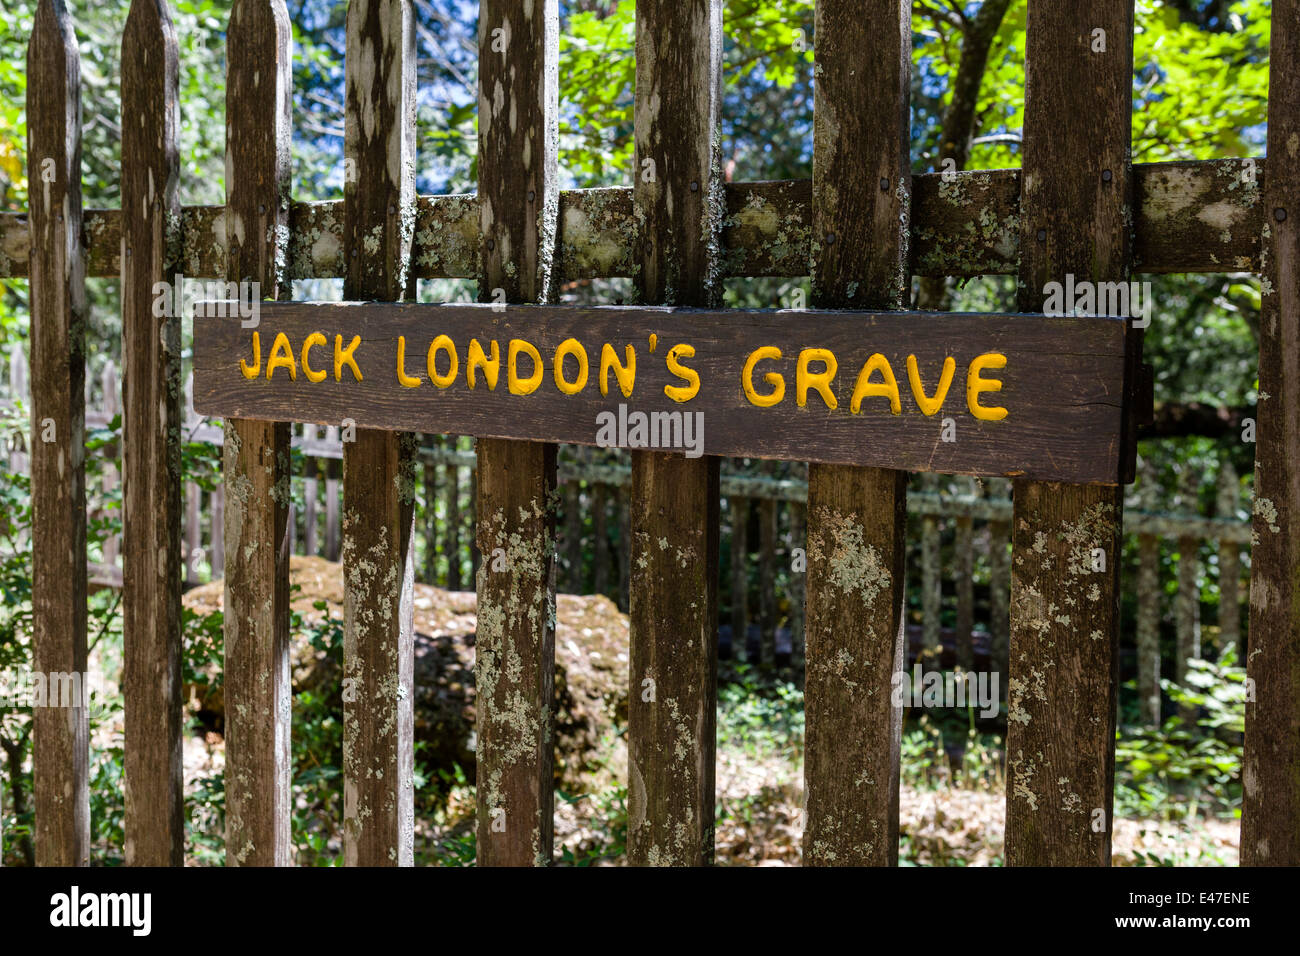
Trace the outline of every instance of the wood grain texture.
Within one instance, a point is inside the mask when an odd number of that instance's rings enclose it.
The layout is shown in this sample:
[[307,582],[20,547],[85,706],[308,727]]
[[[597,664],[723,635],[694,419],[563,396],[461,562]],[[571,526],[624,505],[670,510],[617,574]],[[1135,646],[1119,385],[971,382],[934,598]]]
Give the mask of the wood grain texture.
[[41,0],[28,49],[27,76],[28,154],[31,173],[31,416],[32,669],[54,685],[54,675],[77,675],[72,687],[83,690],[80,699],[59,700],[57,691],[33,711],[33,783],[36,861],[41,866],[88,866],[90,834],[87,692],[87,578],[84,446],[85,436],[85,256],[81,241],[81,125],[79,55],[71,21],[62,0]]
[[1146,274],[1257,271],[1260,266],[1260,240],[1267,213],[1262,196],[1265,167],[1264,158],[1218,160],[1207,165],[1193,160],[1134,165],[1131,186],[1134,192],[1133,271]]
[[[460,525],[463,518],[460,506],[460,468],[450,464],[443,467],[444,486],[442,490],[444,503],[447,569],[447,589],[453,591],[461,591],[461,558]],[[435,500],[432,496],[432,475],[427,473],[428,484],[431,494],[426,500],[431,503]],[[428,507],[431,523],[436,508]],[[455,439],[451,438],[446,440],[453,448]],[[436,559],[436,554],[431,554],[430,559]]]
[[805,865],[894,865],[897,857],[898,831],[899,755],[902,710],[891,703],[893,674],[903,667],[902,600],[906,551],[894,543],[905,539],[907,474],[873,469],[833,469],[814,465],[809,471],[807,557],[805,719],[806,723],[805,782],[807,803],[804,843]]
[[637,270],[634,262],[636,229],[633,208],[633,190],[627,186],[561,191],[557,227],[556,268],[563,279],[570,280],[621,275],[633,275]]
[[1004,682],[1008,673],[1009,643],[1010,560],[1011,530],[1010,521],[994,520],[989,523],[989,567],[990,589],[989,607],[990,627],[990,649],[993,669],[1002,675]]
[[[1180,686],[1186,686],[1190,660],[1202,659],[1200,599],[1200,540],[1189,534],[1184,534],[1175,539],[1178,557],[1176,574],[1177,590],[1173,604],[1176,644],[1173,679]],[[1196,514],[1200,512],[1197,496],[1201,479],[1192,468],[1185,468],[1179,477],[1177,505],[1181,512]],[[1188,731],[1194,731],[1200,708],[1190,704],[1179,706],[1179,716]]]
[[[1230,643],[1240,648],[1240,618],[1241,547],[1237,543],[1221,540],[1218,545],[1220,607],[1218,615],[1219,639],[1224,645]],[[1215,516],[1220,520],[1237,520],[1240,484],[1236,470],[1229,458],[1225,455],[1221,461],[1217,487]]]
[[[776,664],[777,593],[775,581],[775,563],[777,559],[778,517],[775,500],[765,499],[759,502],[758,511],[760,564],[759,569],[760,666],[765,670],[771,670]],[[761,467],[764,472],[772,474],[776,463],[766,460]]]
[[960,515],[956,520],[954,547],[956,558],[954,573],[957,595],[957,604],[955,624],[957,643],[956,652],[958,665],[967,672],[974,669],[974,650],[972,633],[974,620],[974,533],[972,518]]
[[[1138,164],[1132,167],[1133,272],[1149,274],[1250,271],[1259,268],[1260,233],[1266,216],[1262,196],[1266,162],[1264,158]],[[1020,249],[1020,169],[960,171],[946,179],[940,172],[914,175],[910,261],[916,275],[961,277],[990,274],[1017,274]]]
[[724,188],[726,211],[720,238],[722,254],[721,269],[726,276],[802,276],[808,272],[812,182],[807,180],[727,183]]
[[[558,10],[556,0],[525,6],[498,0],[486,0],[480,17],[479,150],[479,213],[484,280],[503,289],[508,302],[546,302],[553,296],[553,263],[559,196],[556,165],[558,146]],[[492,301],[491,289],[481,291],[481,301]]]
[[[1111,844],[1116,701],[1122,496],[1114,488],[1086,488],[1018,481],[1014,491],[1008,742],[1007,861],[1009,865],[1109,865]],[[1073,274],[1077,280],[1110,281],[1128,278],[1133,207],[1130,144],[1133,13],[1132,0],[1097,0],[1086,8],[1045,0],[1031,0],[1028,18],[1025,140],[1021,203],[1020,307],[1028,312],[1042,309],[1045,284]]]
[[907,280],[910,210],[909,106],[911,33],[910,7],[895,0],[870,0],[866,3],[820,0],[816,13],[818,78],[814,114],[814,169],[812,192],[811,292],[817,308],[906,309],[909,287]]
[[[939,527],[939,515],[927,514],[922,518],[921,525],[920,545],[922,622],[923,666],[939,667],[941,653],[941,626],[942,594],[939,565],[941,545]],[[931,495],[938,495],[938,481],[936,475],[923,475],[921,486],[922,492]]]
[[[633,492],[630,507],[630,654],[628,858],[633,865],[707,865],[712,863],[715,790],[718,542],[718,460],[639,451],[632,454]],[[719,236],[724,208],[719,156],[723,6],[720,0],[645,0],[637,4],[634,173],[634,210],[641,224],[636,243],[635,297],[644,303],[701,306],[715,305],[721,293]]]
[[631,542],[630,609],[632,632],[629,708],[629,859],[636,865],[665,866],[706,865],[712,862],[716,739],[717,593],[719,497],[718,468],[674,456],[641,452],[634,455],[630,519]]
[[[979,274],[1016,274],[1020,241],[1019,228],[1020,170],[960,170],[950,174],[934,173],[916,175],[912,178],[910,260],[913,273],[924,277],[966,274],[970,269]],[[972,218],[971,212],[978,209],[982,214]]]
[[[226,864],[244,866],[286,866],[292,863],[290,717],[292,691],[289,668],[289,581],[290,437],[288,424],[226,418],[222,476],[227,495],[222,534],[231,554],[224,581],[224,634],[226,718]],[[291,27],[284,0],[235,0],[227,34],[227,191],[226,220],[228,280],[259,284],[256,300],[290,290],[280,279],[286,252],[290,179]]]
[[1263,286],[1259,331],[1259,384],[1251,562],[1248,676],[1254,684],[1254,701],[1247,703],[1243,768],[1241,863],[1248,866],[1300,866],[1300,535],[1295,527],[1300,518],[1300,228],[1300,206],[1294,202],[1300,180],[1295,169],[1300,158],[1300,79],[1294,67],[1300,62],[1300,6],[1293,0],[1278,0],[1273,4],[1269,100],[1268,153],[1272,165],[1266,187]]
[[182,519],[181,496],[181,318],[154,316],[154,283],[173,280],[178,222],[178,64],[175,32],[164,0],[132,0],[122,45],[122,250],[124,487],[123,508],[125,762],[125,854],[128,865],[182,865],[184,849],[184,815],[182,785],[181,641]]
[[550,866],[553,851],[555,504],[556,445],[488,440],[478,442],[477,497],[477,546],[483,558],[476,575],[480,605],[475,668],[477,700],[478,865]]
[[[810,464],[808,484],[808,542],[805,699],[806,721],[804,864],[896,866],[898,853],[899,757],[902,709],[892,706],[892,676],[903,667],[902,618],[906,540],[906,474]],[[911,5],[903,0],[818,0],[815,15],[818,74],[815,92],[811,261],[812,304],[819,308],[904,309],[909,291]]]
[[1157,536],[1147,534],[1138,537],[1138,565],[1135,583],[1138,600],[1136,622],[1137,686],[1140,721],[1153,728],[1160,726],[1162,697],[1160,685],[1161,669],[1160,636],[1159,631],[1162,590],[1160,586],[1160,545]]
[[[412,434],[357,430],[354,442],[345,442],[343,462],[343,561],[345,581],[344,699],[344,858],[349,866],[412,866],[414,861],[413,746],[413,647],[412,614],[414,507],[418,467],[414,455],[417,442]],[[414,183],[415,149],[415,66],[414,11],[410,0],[351,0],[347,10],[345,76],[345,157],[354,164],[356,178],[345,183],[344,215],[345,297],[387,301],[400,300],[406,290],[416,211]]]
[[[553,854],[554,770],[554,677],[556,449],[554,445],[486,440],[478,443],[477,545],[484,559],[477,573],[479,617],[475,672],[477,687],[477,861],[479,865],[550,866]],[[554,296],[555,239],[559,198],[556,164],[558,145],[558,4],[553,0],[524,5],[506,0],[486,0],[481,7],[479,27],[479,203],[482,269],[479,285],[480,301],[545,302]]]
[[731,595],[731,631],[732,637],[731,654],[733,659],[743,662],[748,659],[747,646],[749,590],[748,581],[749,546],[747,540],[751,503],[749,499],[735,495],[729,495]]
[[[202,414],[327,423],[347,416],[366,427],[593,444],[618,437],[601,434],[601,415],[674,414],[683,440],[688,421],[705,454],[790,459],[991,475],[1029,475],[1060,480],[1117,483],[1123,463],[1123,401],[1130,378],[1127,352],[1134,338],[1121,319],[915,313],[705,311],[626,307],[511,306],[499,312],[477,305],[321,303],[266,303],[257,329],[263,372],[247,380],[238,363],[254,363],[251,331],[232,318],[195,318],[195,404]],[[839,368],[827,388],[835,408],[812,386],[799,406],[798,366],[805,349],[828,349]],[[977,396],[978,406],[1007,409],[1002,420],[980,420],[970,412],[969,364],[981,354],[1003,355],[1007,366],[980,373],[1002,388]],[[872,355],[884,355],[898,380],[898,415],[888,395],[863,396],[855,413],[853,394]],[[278,336],[295,357],[311,333],[323,334],[326,345],[313,347],[308,364],[327,376],[317,383],[267,364]],[[565,394],[556,382],[555,353],[569,339],[587,356],[587,383],[575,394]],[[940,410],[926,415],[909,384],[907,356],[915,355],[922,394],[933,399],[946,358],[953,358],[953,378]],[[664,388],[684,383],[666,364],[671,348],[690,343],[696,354],[679,360],[700,378],[697,395],[679,403]],[[630,346],[636,359],[636,379],[626,396],[611,368],[601,373],[602,343],[610,345],[622,363]],[[777,405],[759,407],[742,390],[745,366],[755,349],[776,345],[783,355],[756,362],[750,376],[756,395],[785,394]],[[495,341],[500,363],[495,389],[479,368],[472,390],[467,379],[472,340],[487,354]],[[360,338],[354,354],[361,381],[344,365],[338,382],[330,373],[332,344],[340,334],[344,344]],[[427,376],[428,354],[435,341],[434,359],[438,375],[448,375],[453,348],[458,371],[444,388]],[[572,386],[579,378],[580,358],[562,355],[562,378]],[[511,393],[511,341],[537,349],[540,368],[522,347],[516,348],[515,390]],[[943,421],[951,419],[958,441],[943,441]],[[396,378],[399,348],[408,385]],[[879,386],[885,374],[877,369],[866,377]]]

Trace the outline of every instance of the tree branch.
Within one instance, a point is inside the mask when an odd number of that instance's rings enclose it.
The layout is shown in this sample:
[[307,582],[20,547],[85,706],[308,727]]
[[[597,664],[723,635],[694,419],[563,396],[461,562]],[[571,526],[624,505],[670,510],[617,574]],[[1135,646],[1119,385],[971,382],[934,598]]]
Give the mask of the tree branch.
[[1245,418],[1254,418],[1255,408],[1238,409],[1219,407],[1198,402],[1184,403],[1162,403],[1155,405],[1153,424],[1139,428],[1138,435],[1139,439],[1168,438],[1198,436],[1216,439],[1231,437],[1240,440]]
[[[979,95],[993,42],[1009,8],[1010,0],[985,0],[973,18],[964,21],[960,61],[952,80],[951,96],[942,120],[939,153],[940,164],[951,158],[957,170],[964,169],[968,164],[971,145],[976,131],[976,113]],[[946,282],[942,277],[921,279],[916,306],[924,310],[943,310],[949,298]]]

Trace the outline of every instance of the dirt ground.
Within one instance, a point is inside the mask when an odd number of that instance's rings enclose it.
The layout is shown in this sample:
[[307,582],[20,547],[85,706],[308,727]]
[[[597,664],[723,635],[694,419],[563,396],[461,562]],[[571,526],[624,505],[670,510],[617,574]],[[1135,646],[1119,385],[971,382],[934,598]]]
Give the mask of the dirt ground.
[[[588,793],[574,800],[556,799],[556,852],[604,849],[616,821],[599,817],[618,804],[617,781],[626,777],[625,747],[616,730],[626,725],[627,620],[608,599],[559,595],[557,601],[558,750],[557,779],[564,790]],[[801,864],[802,764],[797,754],[758,755],[721,745],[718,752],[717,798],[722,818],[716,830],[716,861],[723,865],[780,866]],[[417,734],[455,744],[448,753],[472,774],[473,681],[475,595],[416,585],[417,681],[430,695],[427,701],[417,692]],[[998,865],[1002,858],[1005,797],[1001,789],[975,790],[943,785],[925,790],[903,785],[900,798],[901,861],[914,865]],[[1235,821],[1199,820],[1193,825],[1121,819],[1116,820],[1112,855],[1115,865],[1236,865],[1239,826]],[[293,603],[308,618],[318,614],[311,605],[321,599],[332,616],[342,617],[341,566],[318,559],[293,558],[292,578],[301,588]],[[450,795],[444,828],[417,819],[417,844],[429,845],[472,826],[473,791],[461,787]],[[224,765],[224,743],[218,733],[186,739],[185,764],[187,786]],[[300,641],[294,650],[294,685],[311,687],[332,676],[319,671],[320,657]],[[198,611],[220,608],[222,582],[215,582],[187,593],[185,603]],[[221,708],[216,688],[188,687],[191,707]]]
[[[775,758],[759,762],[746,754],[720,750],[718,757],[718,801],[728,812],[716,831],[716,862],[720,865],[753,866],[798,866],[801,862],[801,766]],[[922,790],[903,785],[900,797],[901,862],[913,865],[998,865],[1002,860],[1005,799],[1003,793],[946,788]],[[1179,865],[1237,865],[1239,825],[1234,821],[1202,820],[1193,825],[1118,819],[1113,840],[1113,863],[1117,866],[1150,865],[1157,861]],[[610,822],[593,818],[598,802],[590,798],[571,803],[557,799],[555,830],[557,854],[567,848],[580,855],[583,849],[601,842]],[[225,762],[220,735],[210,734],[205,738],[187,738],[185,756],[187,785],[196,778],[219,770]],[[463,829],[473,814],[472,791],[452,793],[452,815]],[[417,840],[433,842],[446,833],[417,820]]]

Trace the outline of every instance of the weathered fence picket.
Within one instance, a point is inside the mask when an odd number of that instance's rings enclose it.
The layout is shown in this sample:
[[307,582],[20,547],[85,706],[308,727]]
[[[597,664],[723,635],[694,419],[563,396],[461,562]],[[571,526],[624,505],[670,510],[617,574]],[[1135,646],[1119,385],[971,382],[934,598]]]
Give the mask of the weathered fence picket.
[[1270,70],[1267,153],[1273,163],[1264,181],[1263,286],[1259,320],[1259,391],[1255,477],[1248,672],[1255,694],[1246,707],[1241,846],[1242,865],[1300,865],[1300,692],[1300,534],[1295,533],[1295,522],[1300,519],[1300,372],[1295,359],[1300,350],[1300,285],[1294,268],[1300,253],[1300,210],[1290,203],[1300,185],[1295,165],[1300,137],[1300,78],[1295,67],[1300,60],[1300,4],[1295,0],[1274,0],[1271,13]]
[[[1139,715],[1144,723],[1151,726],[1159,726],[1161,714],[1161,693],[1160,689],[1161,663],[1159,632],[1162,593],[1159,586],[1160,558],[1159,540],[1154,534],[1146,533],[1138,537],[1138,566],[1136,576],[1137,599],[1136,640]],[[1154,479],[1154,469],[1144,465],[1140,476],[1142,483],[1140,502],[1147,507],[1153,507],[1156,498],[1155,489],[1151,486]]]
[[[226,717],[227,865],[288,865],[292,862],[289,826],[291,778],[290,731],[291,688],[289,662],[289,425],[249,420],[227,420],[223,445],[223,488],[229,498],[218,538],[230,547],[223,599]],[[286,293],[277,270],[284,258],[290,177],[291,27],[284,0],[235,0],[227,38],[227,276],[230,281],[256,283],[261,298]]]
[[[481,439],[478,444],[477,541],[485,562],[476,570],[480,625],[476,645],[476,677],[478,689],[478,860],[487,865],[550,865],[553,854],[553,734],[556,445]],[[548,0],[523,8],[507,0],[482,0],[479,27],[479,209],[482,247],[481,302],[548,302],[553,295],[556,218],[558,209],[558,4]]]
[[[1222,539],[1218,544],[1219,623],[1221,645],[1234,645],[1240,650],[1240,578],[1241,573],[1240,544]],[[1215,516],[1221,521],[1236,521],[1240,493],[1238,475],[1230,459],[1225,456],[1220,465],[1216,495]]]
[[174,253],[180,220],[178,136],[178,58],[175,32],[165,0],[132,0],[122,43],[122,156],[121,271],[123,394],[123,601],[125,733],[124,771],[126,788],[125,854],[128,865],[182,865],[185,850],[182,767],[181,630],[182,547],[181,440],[183,417],[181,390],[181,316],[154,317],[156,282],[170,290],[176,285]]
[[[462,512],[460,506],[460,467],[450,463],[443,467],[443,497],[445,521],[447,532],[444,548],[448,564],[447,587],[451,590],[461,590],[461,543],[460,528]],[[431,497],[427,506],[433,512]]]
[[[85,462],[85,296],[81,185],[81,123],[79,57],[74,31],[62,0],[43,0],[37,12],[28,53],[28,153],[33,176],[31,209],[31,343],[33,364],[41,373],[32,379],[30,468],[32,485],[33,670],[41,674],[84,674],[87,669],[87,592]],[[81,701],[34,709],[33,760],[37,865],[87,865],[90,851],[88,713]],[[11,386],[21,393],[20,377],[11,375]]]
[[[1005,520],[994,518],[989,525],[990,547],[989,553],[990,573],[990,620],[991,650],[994,660],[1007,660],[1009,652],[1009,608],[1011,573],[1010,556],[1011,526],[1009,514]],[[990,488],[998,490],[998,497],[1009,497],[1009,483],[1003,478],[990,483]]]
[[[700,865],[712,862],[715,794],[719,460],[709,456],[697,458],[634,450],[630,515],[630,641],[628,857],[634,864]],[[638,221],[636,293],[641,303],[708,307],[721,298],[718,238],[722,197],[718,157],[722,53],[722,0],[644,0],[637,4],[634,174],[633,199]]]
[[[956,531],[954,547],[956,560],[955,575],[957,604],[955,622],[957,647],[956,647],[957,664],[966,671],[974,668],[974,650],[972,642],[972,633],[974,625],[974,531],[972,518],[964,515],[956,517]],[[971,494],[975,493],[974,482],[967,478],[962,482]]]
[[[1118,582],[1123,495],[1116,487],[1054,485],[1017,481],[1014,494],[1007,788],[1006,858],[1009,865],[1109,865],[1112,823],[1119,605]],[[1018,300],[1024,312],[1042,312],[1048,282],[1064,282],[1068,273],[1089,281],[1127,280],[1130,267],[1133,0],[1097,0],[1085,7],[1048,0],[1029,0]]]
[[[1201,635],[1199,569],[1200,540],[1191,534],[1177,539],[1178,563],[1178,584],[1174,610],[1177,640],[1174,680],[1182,686],[1186,686],[1189,662],[1201,657]],[[1182,510],[1195,513],[1196,496],[1198,481],[1192,467],[1186,467],[1180,479],[1180,494]],[[1197,708],[1189,705],[1180,709],[1181,718],[1189,728],[1195,725]]]
[[[926,514],[921,521],[920,559],[923,624],[923,645],[927,655],[935,655],[936,659],[930,661],[930,666],[938,666],[937,658],[941,637],[941,617],[942,595],[940,579],[940,548],[939,517],[934,514]],[[938,476],[926,475],[922,477],[922,487],[926,493],[935,494],[938,484]]]
[[[906,473],[814,464],[809,466],[807,518],[806,722],[804,862],[811,865],[892,865],[897,862],[901,708],[893,706],[893,676],[904,666],[902,604],[906,555]],[[904,309],[909,301],[911,3],[906,0],[818,0],[815,11],[818,72],[815,92],[811,257],[811,304],[818,308]]]
[[[414,763],[412,591],[416,437],[411,434],[355,429],[355,440],[343,442],[343,555],[345,594],[344,671],[344,853],[347,866],[411,866],[414,852]],[[346,31],[345,102],[344,297],[351,299],[398,301],[407,287],[415,213],[415,71],[414,12],[411,0],[376,0],[348,4]]]
[[[103,422],[112,421],[120,411],[120,398],[116,365],[110,362],[105,365],[101,378],[102,404]],[[106,500],[120,489],[120,475],[115,463],[116,453],[105,460],[101,479],[100,488],[101,496]],[[120,536],[112,535],[105,540],[101,554],[104,564],[115,567],[120,549]],[[89,428],[89,413],[87,413],[87,425]]]

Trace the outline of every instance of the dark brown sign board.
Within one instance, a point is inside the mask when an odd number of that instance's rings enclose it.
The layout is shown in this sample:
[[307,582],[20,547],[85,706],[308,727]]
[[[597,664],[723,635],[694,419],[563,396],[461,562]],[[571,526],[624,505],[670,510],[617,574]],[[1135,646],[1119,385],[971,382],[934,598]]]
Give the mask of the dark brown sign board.
[[1131,482],[1138,334],[1121,318],[1040,315],[713,310],[625,307],[354,303],[262,303],[257,319],[244,319],[229,303],[200,303],[194,325],[194,407],[202,415],[623,447],[656,447],[681,453],[793,460],[1092,484]]

